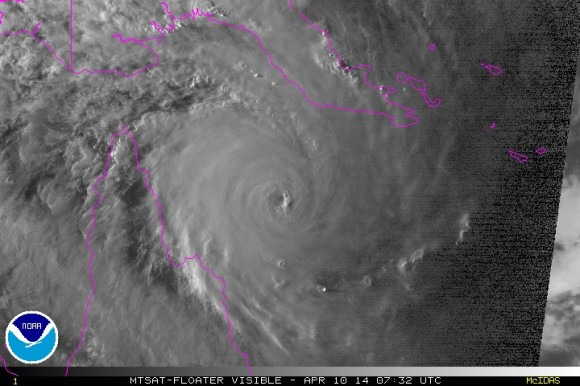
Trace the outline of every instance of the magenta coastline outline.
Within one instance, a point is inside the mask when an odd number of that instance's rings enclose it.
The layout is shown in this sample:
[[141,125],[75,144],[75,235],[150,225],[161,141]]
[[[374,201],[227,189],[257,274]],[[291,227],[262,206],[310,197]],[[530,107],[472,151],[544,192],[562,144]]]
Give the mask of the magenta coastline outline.
[[[175,30],[175,21],[194,20],[198,17],[204,17],[210,22],[232,29],[236,29],[251,35],[267,58],[270,66],[278,71],[284,80],[296,88],[307,103],[320,109],[329,109],[357,114],[365,114],[389,119],[392,125],[399,128],[411,127],[419,122],[414,110],[389,99],[389,95],[398,91],[393,87],[374,84],[367,80],[372,68],[368,63],[352,67],[343,65],[340,54],[333,46],[328,32],[315,24],[302,13],[298,12],[301,18],[312,28],[323,34],[327,41],[327,48],[336,59],[340,68],[346,71],[361,71],[364,85],[374,90],[380,91],[383,100],[388,104],[404,110],[404,116],[412,122],[400,125],[393,116],[387,112],[353,108],[319,103],[311,99],[301,85],[288,77],[283,68],[275,63],[271,54],[258,34],[243,25],[231,24],[214,18],[211,13],[205,13],[197,9],[177,17],[172,14],[167,3],[161,3],[165,13],[169,18],[170,24],[164,28],[152,20],[151,25],[157,30],[158,35],[144,38],[124,37],[120,34],[112,34],[111,39],[117,39],[123,44],[133,44],[144,48],[150,52],[154,61],[129,74],[117,68],[101,70],[86,68],[78,70],[74,69],[74,0],[70,0],[69,41],[69,57],[68,63],[58,55],[53,47],[37,35],[41,23],[37,23],[31,31],[25,29],[1,33],[0,37],[7,36],[29,36],[45,47],[54,58],[68,71],[75,75],[100,75],[111,74],[132,78],[159,65],[159,56],[150,44],[155,41],[159,46],[165,40],[166,34]],[[91,301],[95,293],[96,285],[92,269],[92,265],[95,255],[91,245],[91,237],[96,225],[95,209],[101,204],[104,198],[97,190],[99,183],[107,178],[109,165],[114,145],[114,139],[123,135],[129,137],[133,143],[137,170],[146,176],[144,184],[154,197],[157,206],[161,230],[160,240],[165,251],[168,262],[175,268],[180,268],[189,260],[197,260],[201,268],[210,273],[212,277],[222,282],[222,301],[229,326],[228,341],[244,359],[248,371],[252,373],[247,354],[242,352],[232,340],[233,330],[226,302],[225,288],[226,284],[225,279],[217,275],[203,264],[199,255],[184,258],[180,264],[174,262],[164,240],[165,226],[162,214],[162,208],[159,197],[149,184],[150,171],[140,168],[136,140],[128,130],[128,126],[123,126],[119,132],[111,135],[111,146],[106,160],[104,172],[98,177],[93,186],[93,190],[99,199],[91,209],[91,223],[87,233],[86,246],[90,253],[89,264],[89,276],[91,284],[91,291],[84,310],[83,325],[78,344],[66,363],[66,376],[75,354],[80,350],[87,328],[87,318]],[[427,105],[431,107],[439,107],[440,99],[431,100],[426,94],[424,81],[399,72],[397,80],[401,83],[409,82],[413,88],[421,92]],[[289,0],[289,8],[294,11],[293,0]]]
[[91,287],[91,291],[85,307],[82,330],[77,346],[71,354],[67,362],[65,376],[67,375],[73,359],[76,354],[81,348],[87,328],[87,320],[90,304],[95,293],[96,287],[92,265],[95,257],[95,253],[92,247],[91,242],[92,235],[96,225],[96,210],[100,206],[104,199],[104,195],[99,192],[98,188],[101,182],[107,179],[112,158],[115,147],[115,139],[124,136],[130,140],[132,144],[135,161],[135,167],[137,171],[145,176],[144,181],[144,185],[152,196],[157,207],[158,219],[161,227],[160,236],[160,241],[165,252],[166,259],[171,266],[176,269],[182,268],[186,264],[188,260],[193,260],[197,261],[201,269],[209,273],[213,279],[219,280],[222,284],[221,295],[226,320],[228,324],[228,332],[227,339],[237,353],[244,359],[244,363],[249,373],[253,376],[254,374],[249,363],[249,354],[242,352],[238,346],[233,340],[233,324],[230,318],[229,311],[227,304],[227,297],[225,291],[227,287],[225,279],[204,265],[200,256],[197,252],[192,256],[186,256],[179,263],[174,260],[164,238],[166,228],[162,212],[162,205],[159,197],[153,188],[150,183],[151,174],[149,170],[140,167],[139,151],[135,137],[129,131],[128,126],[122,126],[118,132],[110,135],[110,144],[103,171],[98,177],[92,186],[92,190],[98,198],[94,205],[91,208],[91,221],[86,238],[86,248],[89,250],[90,256],[88,264]]
[[[396,88],[384,85],[377,85],[368,81],[368,77],[372,70],[371,64],[360,64],[356,66],[348,66],[343,64],[342,57],[340,53],[334,48],[328,31],[316,24],[302,12],[298,11],[301,18],[310,28],[315,30],[324,36],[327,42],[327,49],[331,55],[335,57],[339,68],[346,72],[357,71],[361,71],[363,83],[370,88],[384,93],[381,94],[383,100],[389,104],[396,106],[410,113],[411,111],[414,115],[414,110],[399,104],[388,99],[389,95],[397,92]],[[421,79],[409,77],[408,79],[422,84],[422,89],[418,86],[411,84],[412,88],[420,91],[426,104],[430,107],[439,107],[441,100],[438,98],[432,100],[427,96],[425,88],[425,82]],[[294,12],[293,0],[289,0],[289,8]],[[400,81],[399,74],[404,74],[400,72],[397,76],[397,80],[401,83],[405,84],[407,79]],[[415,116],[405,114],[405,116],[412,119]],[[396,128],[400,126],[394,124]]]
[[[347,72],[365,70],[362,74],[362,79],[364,84],[371,89],[383,92],[382,96],[384,101],[406,110],[408,108],[398,104],[394,103],[388,99],[389,95],[398,91],[393,87],[382,85],[377,85],[368,81],[368,77],[372,70],[371,64],[360,64],[356,66],[348,66],[343,64],[342,57],[340,53],[334,48],[328,31],[316,24],[303,13],[298,11],[301,18],[311,28],[322,34],[325,38],[327,42],[327,48],[330,54],[334,56],[337,61],[338,67]],[[439,98],[432,100],[427,96],[426,91],[425,81],[418,78],[409,77],[402,72],[397,75],[397,81],[403,84],[410,80],[412,88],[421,92],[425,102],[428,106],[433,108],[439,106],[441,101]],[[293,0],[289,0],[289,8],[294,12]]]
[[486,64],[482,62],[480,64],[481,68],[482,67],[486,70],[491,74],[495,76],[498,76],[504,72],[504,71],[501,67],[490,64]]
[[[15,373],[10,370],[9,369],[7,363],[2,355],[0,353],[0,360],[2,361],[3,365],[4,368],[7,373],[15,377],[18,377],[19,375]],[[5,344],[4,347],[8,352],[8,349]]]
[[[132,44],[142,47],[150,52],[154,60],[133,72],[128,73],[116,68],[102,70],[86,68],[78,70],[74,69],[74,0],[69,0],[70,4],[69,51],[68,63],[56,53],[56,51],[49,43],[37,36],[41,23],[37,23],[32,31],[24,29],[16,31],[8,31],[0,34],[0,36],[29,36],[45,47],[55,59],[68,71],[75,75],[85,74],[96,75],[114,74],[128,78],[132,78],[155,67],[159,66],[159,55],[150,43],[156,42],[158,46],[165,40],[166,34],[175,30],[175,22],[189,20],[193,21],[200,16],[208,21],[232,29],[236,29],[251,35],[267,58],[271,67],[277,70],[285,81],[295,87],[307,103],[320,109],[329,109],[357,114],[362,114],[379,117],[387,118],[394,127],[401,128],[406,128],[419,123],[419,119],[416,115],[415,110],[390,99],[389,95],[397,91],[394,87],[373,84],[367,80],[372,68],[369,64],[362,64],[351,67],[343,65],[340,54],[333,46],[329,34],[302,13],[298,12],[301,18],[307,23],[309,27],[316,30],[325,36],[328,50],[336,59],[340,68],[346,71],[361,70],[363,84],[371,89],[380,91],[383,101],[390,105],[403,110],[407,123],[402,124],[397,121],[394,116],[386,112],[367,109],[360,109],[321,103],[312,100],[301,85],[288,77],[283,68],[275,63],[270,52],[265,46],[258,34],[243,25],[231,24],[217,19],[210,13],[202,12],[198,9],[193,9],[179,17],[174,16],[165,2],[161,3],[165,14],[169,17],[170,25],[164,28],[152,20],[151,24],[159,34],[145,38],[125,37],[118,33],[113,34],[110,38],[119,40],[123,45]],[[423,84],[422,91],[412,85],[412,87],[420,91],[428,107],[439,107],[440,99],[431,100],[424,89],[424,81],[417,78],[409,78]],[[289,8],[294,12],[293,0],[289,0]]]
[[518,162],[518,163],[522,164],[527,162],[529,158],[526,155],[519,153],[512,149],[509,149],[508,152],[511,158],[512,158]]

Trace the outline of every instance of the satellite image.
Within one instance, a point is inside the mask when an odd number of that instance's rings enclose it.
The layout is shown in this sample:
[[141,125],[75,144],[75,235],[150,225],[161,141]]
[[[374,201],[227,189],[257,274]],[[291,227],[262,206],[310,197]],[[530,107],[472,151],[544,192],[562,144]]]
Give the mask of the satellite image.
[[566,158],[565,174],[562,190],[554,248],[554,253],[548,297],[540,362],[541,366],[580,366],[580,279],[580,241],[580,223],[577,216],[580,211],[580,147],[580,64],[576,79]]
[[58,368],[62,376],[84,367],[236,367],[253,376],[257,366],[580,366],[580,220],[580,75],[577,71],[580,36],[580,6],[572,0],[489,1],[355,0],[0,0],[0,326],[6,334],[0,353],[7,374],[16,374],[24,362]]

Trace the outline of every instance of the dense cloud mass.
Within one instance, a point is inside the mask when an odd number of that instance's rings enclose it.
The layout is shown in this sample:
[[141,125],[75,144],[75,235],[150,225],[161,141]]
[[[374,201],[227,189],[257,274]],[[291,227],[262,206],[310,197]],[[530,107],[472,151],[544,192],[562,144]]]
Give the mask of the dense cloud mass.
[[580,366],[580,322],[578,318],[580,307],[580,283],[578,279],[580,275],[580,219],[578,215],[580,207],[580,65],[575,86],[566,157],[565,176],[562,191],[555,242],[554,253],[542,343],[542,350],[540,360],[540,365],[551,366]]
[[[181,21],[161,44],[153,43],[160,65],[130,79],[114,75],[72,75],[41,45],[30,36],[2,36],[0,44],[0,318],[3,327],[16,313],[33,308],[49,314],[60,329],[59,347],[46,365],[63,366],[78,343],[90,287],[85,242],[97,196],[92,187],[105,165],[111,134],[126,124],[138,143],[141,166],[151,172],[150,183],[162,202],[166,243],[176,260],[199,253],[204,264],[227,282],[227,305],[233,328],[233,339],[254,365],[428,365],[494,364],[501,356],[480,351],[455,352],[456,343],[469,336],[467,345],[496,346],[486,335],[495,328],[515,334],[508,312],[488,327],[477,327],[481,318],[469,306],[488,316],[500,303],[476,305],[477,278],[496,277],[468,251],[479,242],[478,226],[484,229],[504,186],[497,175],[520,167],[505,154],[521,136],[514,130],[489,131],[490,120],[501,118],[504,106],[522,98],[480,68],[479,60],[507,60],[518,41],[515,32],[539,18],[534,10],[475,1],[453,10],[445,3],[393,1],[295,1],[293,12],[285,1],[167,1],[176,16],[196,7],[256,31],[278,65],[319,103],[389,112],[400,123],[408,122],[403,110],[384,102],[377,91],[362,86],[361,73],[344,71],[328,53],[326,38],[303,22],[298,10],[329,31],[346,64],[371,63],[371,82],[398,87],[392,99],[415,110],[421,123],[407,128],[395,128],[388,119],[313,107],[272,67],[252,35],[197,19]],[[122,136],[116,139],[107,178],[98,185],[104,199],[96,211],[97,224],[91,236],[96,292],[89,309],[87,335],[72,365],[109,366],[243,366],[243,360],[229,342],[220,282],[193,261],[176,270],[168,263],[162,246],[158,207],[136,168],[131,140]],[[112,35],[144,38],[156,34],[149,22],[169,23],[157,1],[76,1],[74,7],[74,68],[117,69],[130,73],[155,60],[150,51],[137,44],[124,44]],[[24,4],[3,4],[4,18],[0,33],[39,26],[38,36],[51,43],[59,57],[69,59],[69,1],[29,1]],[[527,63],[526,57],[550,58],[554,49],[532,44],[519,54],[526,74],[517,80],[522,88],[534,85],[546,70]],[[400,70],[425,80],[428,93],[443,100],[440,108],[429,108],[416,90],[398,83],[395,76]],[[561,325],[568,309],[574,297],[550,301],[546,325]],[[545,343],[558,348],[569,336],[554,332]],[[580,185],[569,170],[569,190]],[[497,40],[503,39],[505,53],[496,54]],[[468,290],[451,295],[452,283]],[[514,363],[533,363],[534,353]],[[445,31],[440,25],[464,26]],[[434,40],[437,50],[426,48]]]

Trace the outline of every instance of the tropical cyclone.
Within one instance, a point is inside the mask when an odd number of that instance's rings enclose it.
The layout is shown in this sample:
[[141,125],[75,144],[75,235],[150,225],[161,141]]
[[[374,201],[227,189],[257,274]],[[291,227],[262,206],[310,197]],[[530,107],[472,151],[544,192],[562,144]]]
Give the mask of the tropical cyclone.
[[[487,38],[514,25],[499,23],[499,11],[488,9],[490,23],[479,26],[470,2],[456,10],[464,22],[479,27],[435,38],[430,25],[448,17],[448,8],[432,2],[372,2],[362,7],[358,2],[334,1],[255,2],[224,0],[216,4],[168,0],[166,8],[155,2],[78,1],[74,5],[74,21],[69,24],[69,2],[27,2],[22,12],[6,13],[1,29],[0,78],[0,176],[1,294],[7,310],[35,307],[47,308],[57,320],[62,343],[47,365],[96,366],[242,366],[245,357],[253,365],[385,366],[473,364],[484,351],[460,352],[454,349],[461,333],[483,348],[487,330],[465,322],[468,313],[481,321],[492,314],[460,307],[448,281],[462,282],[461,269],[481,269],[465,251],[475,243],[478,215],[496,196],[495,182],[505,162],[494,154],[498,140],[474,125],[481,113],[466,103],[490,101],[489,95],[478,91],[479,59],[468,69],[453,50],[467,35],[470,47],[480,47],[472,29]],[[108,158],[110,134],[125,126],[139,145],[143,173],[136,169],[132,140],[127,134],[118,138],[106,180],[93,190]],[[168,252],[194,260],[177,271],[165,258]],[[90,229],[94,283],[90,281],[85,244]],[[498,332],[514,326],[498,318]],[[165,224],[158,221],[162,203]],[[437,49],[427,49],[430,41],[437,41]]]
[[[50,20],[1,32],[6,54],[2,59],[26,65],[38,54],[38,67],[60,65],[63,71],[41,71],[58,96],[37,101],[48,106],[58,100],[71,111],[66,123],[80,128],[78,135],[68,129],[60,136],[55,125],[60,109],[47,108],[46,125],[27,116],[23,134],[31,145],[45,134],[59,139],[40,146],[42,150],[7,153],[18,166],[39,169],[35,175],[50,174],[59,162],[49,161],[27,166],[19,153],[51,158],[67,143],[71,169],[59,178],[81,184],[67,194],[55,195],[43,187],[44,178],[28,182],[25,196],[38,201],[55,212],[67,202],[83,202],[74,210],[60,213],[64,223],[78,224],[88,242],[93,235],[94,269],[89,295],[78,293],[84,300],[62,312],[75,323],[62,333],[79,337],[76,344],[61,345],[53,360],[71,365],[103,361],[118,363],[182,363],[189,353],[188,339],[203,342],[206,336],[238,343],[258,363],[303,363],[330,355],[374,364],[380,356],[339,353],[344,350],[366,352],[376,333],[363,327],[369,321],[390,327],[406,297],[414,273],[396,268],[417,251],[438,243],[416,235],[385,261],[375,247],[363,251],[355,245],[368,237],[376,239],[384,221],[408,214],[395,212],[422,205],[411,189],[404,196],[387,188],[393,209],[368,222],[365,218],[386,200],[374,186],[369,194],[358,189],[376,179],[391,179],[396,173],[382,165],[411,163],[402,148],[377,153],[372,162],[364,154],[405,141],[405,135],[393,133],[390,126],[409,127],[418,123],[414,109],[395,101],[399,96],[408,103],[413,96],[381,83],[371,83],[371,65],[360,66],[363,82],[359,87],[317,65],[330,49],[334,60],[354,77],[356,66],[345,67],[326,27],[320,48],[314,21],[290,2],[283,12],[276,4],[274,13],[242,6],[226,21],[198,8],[179,12],[164,4],[162,11],[169,24],[151,23],[155,35],[138,39],[131,31],[112,31],[113,42],[142,49],[154,58],[126,71],[122,63],[91,63],[83,43],[95,48],[114,46],[80,26],[95,24],[99,3],[69,3],[69,53],[52,43]],[[156,185],[167,216],[167,247],[182,255],[197,256],[189,251],[200,249],[209,268],[228,280],[228,305],[232,313],[233,331],[223,327],[223,298],[213,282],[188,266],[179,273],[168,271],[159,257],[158,226],[150,216],[151,204],[142,190],[143,178],[128,171],[121,142],[103,193],[112,197],[106,200],[93,189],[93,168],[82,159],[101,164],[105,126],[116,126],[113,122],[133,123],[135,135],[145,146],[143,162],[151,169],[151,185]],[[133,269],[166,290],[155,291],[174,300],[173,313],[149,313],[160,306],[115,309],[140,281],[126,279]],[[128,326],[147,324],[137,332],[128,332],[130,342],[142,348],[126,351],[150,353],[151,359],[136,358],[117,346],[122,331],[108,332],[99,326],[99,308],[123,314],[119,322]],[[240,363],[218,344],[195,355],[195,363]],[[87,265],[71,258],[66,271],[80,270],[62,279],[86,290]],[[341,320],[353,326],[344,334],[329,318],[334,309],[343,309]],[[100,204],[98,213],[110,226],[86,223],[96,199]],[[178,318],[190,319],[193,312],[202,328],[184,331]],[[28,22],[44,9],[39,5],[28,8],[21,20]],[[115,17],[129,16],[135,11],[118,4]],[[181,49],[193,35],[201,37],[187,52]],[[25,43],[26,61],[13,45]],[[175,327],[159,332],[157,325],[170,325],[175,317]],[[289,33],[271,27],[286,22]],[[403,185],[419,177],[399,176]],[[202,162],[188,168],[193,154]],[[119,238],[106,246],[102,243],[114,234]],[[106,258],[110,254],[126,257],[127,261]],[[177,52],[192,56],[186,60],[176,57]],[[12,180],[19,181],[26,174],[18,173]],[[390,289],[381,293],[375,290],[383,285]],[[147,25],[142,18],[136,18],[138,26]],[[156,332],[143,340],[147,329]],[[402,357],[393,350],[391,360]],[[348,256],[364,253],[350,262]],[[105,31],[116,23],[102,24]],[[85,193],[74,199],[78,188]],[[72,88],[81,94],[73,99]],[[131,56],[119,55],[120,62]],[[303,350],[306,356],[292,354]]]

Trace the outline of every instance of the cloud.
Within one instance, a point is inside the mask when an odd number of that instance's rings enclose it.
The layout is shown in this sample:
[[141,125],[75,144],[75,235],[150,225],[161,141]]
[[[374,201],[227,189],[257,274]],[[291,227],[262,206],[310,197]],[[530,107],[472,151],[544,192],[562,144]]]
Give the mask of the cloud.
[[573,177],[566,180],[562,190],[558,218],[552,267],[549,290],[549,298],[576,288],[580,288],[580,282],[578,278],[580,274],[580,181],[577,177]]
[[580,56],[576,80],[575,91],[572,109],[563,184],[561,194],[552,265],[543,333],[540,360],[540,366],[580,366],[580,279],[580,213]]

